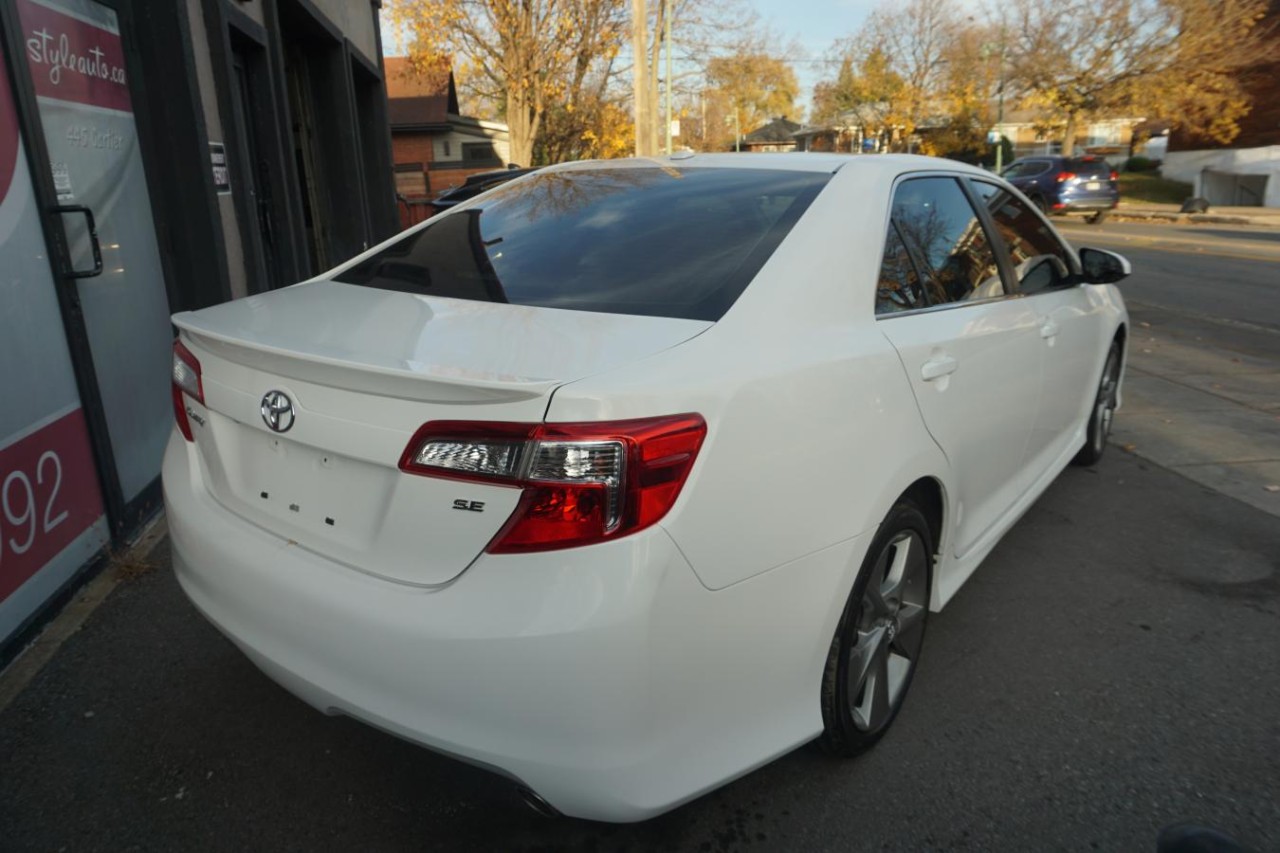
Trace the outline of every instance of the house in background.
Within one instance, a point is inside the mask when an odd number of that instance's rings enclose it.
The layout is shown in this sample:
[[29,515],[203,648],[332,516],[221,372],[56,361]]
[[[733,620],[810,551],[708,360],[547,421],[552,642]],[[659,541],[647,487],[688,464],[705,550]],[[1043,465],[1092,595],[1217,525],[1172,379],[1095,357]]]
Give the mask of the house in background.
[[832,123],[820,125],[807,125],[796,128],[792,134],[798,151],[819,152],[875,153],[907,149],[909,141],[903,127],[886,128],[877,133],[868,133],[854,112],[840,114]]
[[509,134],[506,124],[460,116],[454,74],[449,72],[445,81],[436,83],[410,73],[407,57],[383,57],[383,67],[388,97],[388,107],[397,194],[411,203],[422,203],[443,191],[461,185],[469,175],[506,167],[509,161]]
[[[1145,121],[1144,117],[1119,116],[1108,118],[1100,118],[1083,125],[1074,143],[1077,155],[1089,154],[1107,159],[1112,165],[1118,166],[1130,156],[1135,129]],[[993,128],[1011,143],[1016,157],[1056,155],[1062,152],[1062,139],[1059,133],[1045,130],[1038,113],[1032,110],[1006,110],[1004,119]]]
[[1252,99],[1253,106],[1248,114],[1239,121],[1240,134],[1226,145],[1178,128],[1170,134],[1167,153],[1161,170],[1164,177],[1194,184],[1194,194],[1216,205],[1228,205],[1280,207],[1280,0],[1273,0],[1261,26],[1273,25],[1271,58],[1247,70],[1243,82]]
[[796,150],[797,144],[794,134],[801,129],[801,125],[781,116],[742,137],[740,150],[754,152],[783,152]]

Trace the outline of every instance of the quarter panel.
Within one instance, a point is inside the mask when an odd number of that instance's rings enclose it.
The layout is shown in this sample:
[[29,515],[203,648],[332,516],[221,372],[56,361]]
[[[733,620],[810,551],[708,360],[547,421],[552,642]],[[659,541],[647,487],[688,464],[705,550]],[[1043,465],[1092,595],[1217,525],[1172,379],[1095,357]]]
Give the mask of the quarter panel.
[[[925,428],[897,354],[877,328],[872,310],[895,170],[869,167],[854,158],[834,177],[737,302],[713,328],[678,347],[623,367],[563,386],[554,393],[547,417],[550,422],[638,417],[690,411],[704,415],[709,434],[680,499],[663,522],[705,586],[718,590],[876,527],[901,491],[920,475],[947,479],[945,458]],[[936,168],[936,163],[909,158],[903,165]]]
[[833,326],[812,334],[799,346],[732,347],[713,330],[666,359],[567,386],[554,396],[548,419],[559,421],[623,418],[683,411],[699,411],[708,421],[708,436],[679,501],[663,522],[705,586],[718,590],[876,527],[895,497],[919,475],[945,476],[945,460],[924,427],[896,354],[884,338],[850,326]]

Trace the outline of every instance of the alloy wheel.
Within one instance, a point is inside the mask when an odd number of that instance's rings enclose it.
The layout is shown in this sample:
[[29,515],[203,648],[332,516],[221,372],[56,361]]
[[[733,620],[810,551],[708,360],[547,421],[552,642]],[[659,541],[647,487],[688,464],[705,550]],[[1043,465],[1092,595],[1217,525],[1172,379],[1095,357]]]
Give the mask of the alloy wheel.
[[1096,449],[1099,453],[1105,445],[1111,432],[1117,400],[1117,394],[1119,379],[1119,361],[1114,349],[1109,356],[1100,386],[1094,409],[1094,428],[1092,432]]
[[927,603],[927,571],[929,555],[919,534],[913,530],[904,530],[886,544],[874,566],[858,609],[855,641],[850,644],[848,662],[849,705],[854,724],[861,732],[874,732],[886,724],[901,700],[921,650]]

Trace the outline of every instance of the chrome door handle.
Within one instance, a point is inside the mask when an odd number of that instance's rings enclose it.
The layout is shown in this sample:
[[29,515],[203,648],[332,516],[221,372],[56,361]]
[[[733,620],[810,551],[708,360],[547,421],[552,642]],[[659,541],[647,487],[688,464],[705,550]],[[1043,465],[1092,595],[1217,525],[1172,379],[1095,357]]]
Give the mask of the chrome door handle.
[[93,267],[89,270],[80,270],[70,269],[64,274],[71,278],[87,278],[99,276],[103,271],[103,263],[100,244],[94,216],[90,208],[84,205],[72,204],[74,205],[56,205],[50,208],[50,213],[61,214],[79,213],[85,216],[93,262]]
[[1052,320],[1047,320],[1040,326],[1040,335],[1042,338],[1049,339],[1055,337],[1059,330],[1059,327],[1057,323]]
[[956,371],[958,367],[958,362],[950,356],[936,356],[925,362],[921,368],[921,376],[924,381],[933,381]]

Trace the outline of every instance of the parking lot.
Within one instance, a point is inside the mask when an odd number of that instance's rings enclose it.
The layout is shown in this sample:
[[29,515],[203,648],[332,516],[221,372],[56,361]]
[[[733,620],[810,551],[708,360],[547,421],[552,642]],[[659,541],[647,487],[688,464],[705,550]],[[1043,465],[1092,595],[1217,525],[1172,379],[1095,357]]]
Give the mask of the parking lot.
[[1137,271],[1123,287],[1134,322],[1126,397],[1111,451],[1096,468],[1067,470],[1004,540],[944,612],[933,617],[912,695],[894,729],[874,751],[853,762],[836,761],[806,747],[663,817],[641,825],[611,826],[541,818],[522,805],[509,783],[345,719],[320,716],[265,678],[190,607],[171,575],[166,542],[127,572],[112,592],[0,713],[0,848],[7,850],[445,850],[720,850],[753,849],[929,850],[1151,850],[1160,827],[1186,819],[1212,824],[1259,850],[1280,849],[1280,489],[1280,420],[1280,232],[1120,224],[1065,226],[1070,240],[1128,253]]

